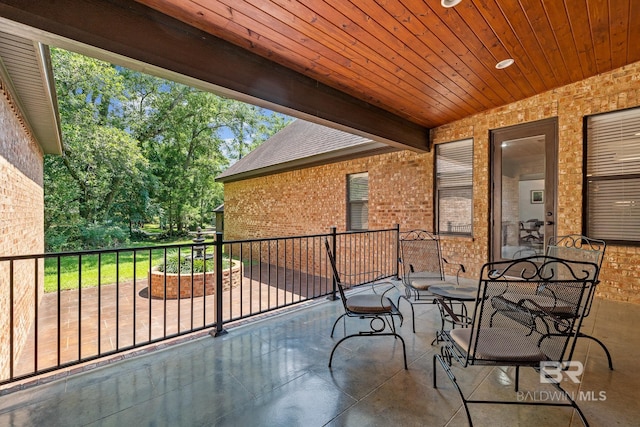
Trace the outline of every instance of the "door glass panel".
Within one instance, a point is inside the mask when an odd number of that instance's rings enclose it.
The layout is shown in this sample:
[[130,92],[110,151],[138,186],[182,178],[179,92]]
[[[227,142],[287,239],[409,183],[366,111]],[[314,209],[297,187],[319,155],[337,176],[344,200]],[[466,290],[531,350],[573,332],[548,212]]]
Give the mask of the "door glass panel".
[[545,189],[545,135],[536,135],[531,137],[501,141],[500,150],[502,167],[501,186],[501,258],[506,259],[512,259],[544,253]]

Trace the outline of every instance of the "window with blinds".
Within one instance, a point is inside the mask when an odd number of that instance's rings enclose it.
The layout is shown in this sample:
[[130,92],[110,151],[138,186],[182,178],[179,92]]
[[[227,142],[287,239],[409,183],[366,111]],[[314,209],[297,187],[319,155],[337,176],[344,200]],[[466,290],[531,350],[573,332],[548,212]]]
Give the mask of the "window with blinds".
[[352,174],[347,176],[347,189],[348,199],[347,226],[349,230],[364,230],[368,229],[368,173],[364,173]]
[[585,179],[587,196],[586,205],[586,234],[594,238],[598,238],[613,242],[636,243],[640,242],[640,108],[626,110],[586,117],[586,150],[587,162]]
[[473,139],[458,141],[436,145],[436,222],[437,232],[441,234],[449,234],[472,235],[473,203]]

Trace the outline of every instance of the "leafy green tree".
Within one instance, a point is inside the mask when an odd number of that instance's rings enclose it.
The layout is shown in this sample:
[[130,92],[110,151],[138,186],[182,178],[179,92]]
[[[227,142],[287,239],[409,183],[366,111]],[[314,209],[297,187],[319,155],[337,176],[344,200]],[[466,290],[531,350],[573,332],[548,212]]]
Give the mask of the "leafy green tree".
[[48,246],[71,248],[82,245],[82,230],[93,224],[99,224],[118,219],[120,212],[115,212],[114,207],[120,200],[137,200],[130,196],[144,180],[147,163],[137,143],[128,132],[114,126],[118,121],[118,106],[123,100],[123,78],[114,67],[107,63],[58,49],[52,49],[52,58],[55,74],[64,149],[62,156],[47,158],[45,173],[46,230]]
[[[263,141],[286,124],[284,116],[269,113],[257,107],[227,99],[173,82],[163,81],[145,76],[137,76],[127,79],[131,96],[126,116],[144,116],[147,120],[138,120],[134,133],[142,145],[151,165],[155,179],[154,193],[155,199],[163,212],[170,231],[182,232],[185,227],[208,224],[213,218],[212,210],[223,201],[222,185],[215,182],[215,177],[227,167],[229,153],[245,151]],[[225,141],[223,135],[229,132],[234,136],[231,141]],[[253,141],[247,142],[247,138],[253,135],[260,135]]]
[[239,160],[262,143],[276,132],[285,126],[289,121],[288,117],[278,114],[268,114],[256,106],[238,102],[234,102],[227,106],[229,110],[228,114],[229,118],[226,125],[233,136],[232,138],[225,140],[223,148],[229,158],[235,160]]
[[230,159],[238,159],[285,125],[288,119],[284,116],[209,93],[59,49],[51,49],[62,127],[64,154],[59,157],[47,157],[45,164],[45,229],[49,249],[69,249],[122,243],[123,229],[159,215],[171,232],[182,232],[188,227],[209,224],[213,218],[212,210],[223,201],[222,185],[215,182],[215,177],[228,166]]

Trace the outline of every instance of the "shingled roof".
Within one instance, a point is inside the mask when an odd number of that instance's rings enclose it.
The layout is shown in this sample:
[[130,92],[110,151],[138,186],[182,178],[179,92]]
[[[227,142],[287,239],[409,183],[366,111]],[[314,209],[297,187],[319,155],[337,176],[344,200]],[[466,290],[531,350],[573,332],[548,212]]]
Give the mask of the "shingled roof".
[[224,182],[229,182],[313,166],[392,151],[397,149],[378,142],[335,129],[305,121],[296,119],[243,158],[238,161],[217,177],[215,181]]

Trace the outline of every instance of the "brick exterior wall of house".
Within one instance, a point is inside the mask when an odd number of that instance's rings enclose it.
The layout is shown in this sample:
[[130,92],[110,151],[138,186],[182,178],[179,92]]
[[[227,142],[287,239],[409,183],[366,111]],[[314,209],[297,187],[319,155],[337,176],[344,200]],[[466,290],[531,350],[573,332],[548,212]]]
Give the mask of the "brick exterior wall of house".
[[[43,181],[43,152],[23,123],[21,116],[15,106],[9,93],[0,80],[0,256],[20,255],[42,253],[44,249],[44,204]],[[35,274],[33,261],[15,261],[13,269],[14,357],[18,356],[24,345],[32,323],[36,301],[34,285],[37,281],[38,297],[42,297],[43,285],[43,262],[39,262],[37,279]],[[0,328],[5,331],[9,330],[11,307],[10,296],[9,262],[0,262]],[[9,334],[1,334],[0,339],[0,378],[7,378],[9,374],[10,350]]]
[[[488,241],[490,202],[488,197],[490,180],[489,167],[489,130],[554,117],[558,117],[558,169],[556,223],[558,235],[582,232],[583,134],[583,116],[640,106],[640,62],[627,66],[496,109],[435,129],[432,134],[435,144],[468,137],[474,137],[474,241],[444,237],[443,246],[445,253],[453,249],[467,260],[473,258],[475,253],[483,254],[473,263],[471,271],[476,273],[483,260],[488,258]],[[610,299],[640,303],[640,247],[608,245],[600,277],[601,282],[596,295]]]
[[393,227],[396,223],[402,224],[403,228],[426,227],[431,228],[432,218],[432,181],[431,170],[434,156],[402,151],[298,170],[225,184],[225,239],[255,238],[325,233],[334,225],[340,231],[345,231],[347,219],[347,175],[366,171],[369,175],[369,229]]
[[[340,231],[346,228],[346,175],[366,171],[369,175],[369,229],[393,227],[397,222],[403,231],[415,228],[433,229],[433,151],[422,154],[404,151],[358,159],[225,184],[225,239],[238,239],[325,233],[334,225]],[[580,233],[582,228],[583,117],[587,115],[640,106],[640,62],[570,85],[566,86],[440,127],[431,132],[435,144],[470,138],[474,139],[474,203],[473,238],[443,236],[443,254],[449,261],[464,262],[469,277],[476,277],[481,266],[489,257],[489,223],[490,201],[489,132],[493,129],[554,117],[558,118],[559,135],[557,208],[556,219],[558,234]],[[640,247],[609,245],[600,277],[599,296],[616,300],[640,303]]]

